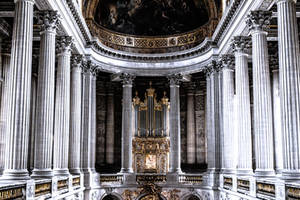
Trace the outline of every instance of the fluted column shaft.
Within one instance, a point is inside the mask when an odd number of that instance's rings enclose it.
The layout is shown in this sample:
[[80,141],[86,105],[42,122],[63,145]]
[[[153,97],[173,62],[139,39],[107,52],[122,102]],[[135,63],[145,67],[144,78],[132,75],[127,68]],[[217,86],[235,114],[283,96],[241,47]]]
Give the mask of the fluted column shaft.
[[214,163],[212,163],[213,159],[212,157],[214,156],[211,151],[210,142],[209,138],[214,131],[214,127],[211,120],[212,112],[212,101],[211,103],[212,95],[212,85],[211,87],[212,82],[211,81],[210,70],[207,70],[206,75],[206,99],[205,118],[205,127],[207,139],[207,159],[208,169],[212,169],[214,165]]
[[4,77],[3,75],[4,78],[2,86],[2,94],[1,103],[0,126],[0,135],[0,161],[0,170],[1,174],[3,173],[6,156],[5,153],[5,139],[7,126],[7,122],[8,96],[8,80],[10,67],[10,63],[11,59],[10,54],[6,53],[5,53],[1,55],[0,56],[2,56],[2,66]]
[[275,168],[277,173],[281,173],[281,172],[283,168],[283,154],[282,150],[283,150],[282,132],[281,123],[277,123],[281,121],[280,101],[279,82],[279,69],[274,69],[272,70],[273,78],[273,124],[274,130],[275,150]]
[[278,26],[279,59],[280,90],[281,115],[283,140],[284,153],[283,158],[283,175],[287,178],[295,179],[300,177],[300,148],[299,143],[300,135],[299,137],[300,129],[300,74],[299,51],[299,44],[296,11],[296,0],[277,0]]
[[132,75],[128,74],[122,74],[121,77],[123,84],[123,93],[122,104],[123,102],[122,111],[122,152],[121,173],[131,173],[133,172],[132,165],[132,138],[133,132],[132,134],[133,129],[132,124],[132,82],[134,78]]
[[235,37],[234,41],[235,53],[235,63],[236,75],[235,73],[236,81],[235,80],[236,87],[237,119],[239,120],[237,125],[238,141],[238,173],[243,174],[247,174],[252,173],[252,147],[251,124],[250,101],[249,79],[248,70],[248,55],[246,51],[245,47],[249,41],[244,37]]
[[96,108],[97,110],[96,103],[96,83],[97,75],[96,71],[93,71],[92,75],[91,90],[91,109],[92,107],[91,114],[91,138],[90,142],[91,148],[91,153],[90,165],[93,171],[95,171],[96,157],[96,133],[97,129],[96,118]]
[[82,115],[81,122],[82,126],[81,127],[81,136],[80,140],[81,145],[80,147],[81,153],[80,160],[82,172],[87,175],[94,172],[94,166],[90,165],[94,162],[93,161],[94,158],[92,158],[94,154],[92,153],[93,149],[92,145],[93,141],[91,141],[93,138],[93,122],[93,110],[92,112],[93,106],[93,85],[93,75],[94,65],[91,61],[87,61],[87,63],[85,63],[85,67],[83,71],[82,82]]
[[173,75],[168,77],[170,82],[170,113],[169,117],[170,127],[170,166],[169,172],[172,173],[181,173],[181,148],[180,127],[180,93],[179,89],[180,85],[180,81],[182,77],[181,75]]
[[81,125],[81,107],[82,101],[81,103],[82,90],[81,92],[82,84],[82,57],[81,55],[77,55],[72,58],[71,80],[71,84],[70,115],[70,129],[69,152],[69,169],[72,174],[80,174],[80,145]]
[[195,164],[196,162],[196,145],[195,118],[194,98],[194,88],[192,87],[193,88],[189,88],[187,94],[187,163],[190,164]]
[[29,178],[27,169],[28,149],[29,124],[30,120],[30,93],[31,87],[32,65],[32,48],[33,26],[33,12],[34,0],[15,0],[15,14],[13,30],[12,43],[11,65],[9,74],[10,74],[8,82],[8,100],[9,104],[7,104],[8,108],[6,138],[6,150],[5,169],[3,174],[3,178],[12,179],[24,179]]
[[58,16],[57,12],[51,11],[45,11],[39,15],[43,24],[42,25],[41,37],[40,44],[40,54],[38,71],[37,94],[36,106],[35,137],[34,165],[32,177],[49,177],[53,176],[52,168],[52,155],[53,135],[54,113],[54,100],[55,78],[55,46],[56,28],[58,21]]
[[267,43],[267,32],[263,30],[270,20],[271,16],[271,12],[261,11],[252,11],[248,18],[247,22],[251,30],[252,40],[252,49],[253,71],[253,93],[254,115],[254,124],[255,146],[256,169],[255,172],[256,176],[265,176],[274,175],[274,159],[273,136],[272,108],[271,89],[268,54]]
[[114,99],[113,88],[108,86],[109,90],[107,94],[107,112],[106,131],[106,162],[109,164],[113,164],[114,162],[114,121]]
[[70,119],[70,73],[71,69],[70,62],[71,52],[72,38],[68,36],[58,38],[58,49],[57,47],[58,53],[57,76],[56,81],[55,109],[54,137],[54,142],[53,169],[54,175],[65,176],[69,175],[68,165],[69,147],[69,141]]
[[234,76],[233,63],[234,57],[230,55],[223,55],[222,60],[222,97],[223,119],[222,117],[223,125],[223,152],[224,150],[223,157],[224,155],[222,168],[225,173],[233,173],[236,169],[236,165],[234,156],[235,154],[234,147],[237,141],[234,129],[234,111],[233,113],[234,107]]

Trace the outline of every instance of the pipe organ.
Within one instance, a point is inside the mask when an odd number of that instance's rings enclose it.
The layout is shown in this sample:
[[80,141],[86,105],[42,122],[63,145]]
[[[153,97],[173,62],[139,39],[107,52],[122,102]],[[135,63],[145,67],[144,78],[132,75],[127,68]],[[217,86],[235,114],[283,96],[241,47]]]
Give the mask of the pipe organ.
[[134,126],[133,149],[133,168],[136,173],[164,173],[168,172],[169,162],[169,148],[170,144],[169,137],[169,100],[167,97],[165,91],[163,97],[158,101],[157,95],[150,81],[150,87],[146,91],[145,96],[143,102],[136,91],[136,97],[133,98],[133,110],[134,114],[133,120]]

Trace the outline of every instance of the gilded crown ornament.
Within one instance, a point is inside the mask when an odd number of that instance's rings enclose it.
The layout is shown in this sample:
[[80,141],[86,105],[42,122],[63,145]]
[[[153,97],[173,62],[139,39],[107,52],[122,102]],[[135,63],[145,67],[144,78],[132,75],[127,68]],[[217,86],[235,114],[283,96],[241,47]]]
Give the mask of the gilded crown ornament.
[[247,17],[246,24],[249,26],[250,30],[263,30],[265,31],[270,23],[271,18],[272,14],[272,12],[270,11],[257,10],[255,11],[251,11],[251,12]]

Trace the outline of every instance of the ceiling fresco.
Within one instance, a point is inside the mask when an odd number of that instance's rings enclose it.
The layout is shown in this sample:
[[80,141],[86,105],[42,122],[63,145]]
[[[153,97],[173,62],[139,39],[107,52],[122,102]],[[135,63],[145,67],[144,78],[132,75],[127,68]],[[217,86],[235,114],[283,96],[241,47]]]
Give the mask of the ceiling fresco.
[[197,28],[203,25],[209,21],[209,10],[204,0],[100,0],[94,14],[94,18],[95,22],[104,27],[117,32],[133,35],[150,36],[172,35],[187,32]]

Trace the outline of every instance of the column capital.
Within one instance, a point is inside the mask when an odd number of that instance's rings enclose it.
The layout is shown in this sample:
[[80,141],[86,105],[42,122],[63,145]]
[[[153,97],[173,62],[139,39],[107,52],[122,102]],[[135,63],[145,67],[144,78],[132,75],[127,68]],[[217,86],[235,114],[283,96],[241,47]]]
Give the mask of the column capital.
[[169,81],[170,85],[170,86],[174,86],[175,85],[179,86],[181,81],[182,81],[183,76],[180,74],[174,74],[167,76],[167,77]]
[[225,54],[221,55],[220,59],[221,65],[222,63],[221,68],[225,69],[229,69],[233,70],[234,68],[234,57],[235,59],[234,55],[230,54]]
[[35,0],[14,0],[14,3],[23,2],[28,2],[34,4],[35,4]]
[[127,73],[122,73],[120,76],[120,78],[122,82],[123,85],[132,85],[134,78],[135,80],[135,75]]
[[251,45],[251,41],[250,37],[246,36],[235,36],[232,40],[231,47],[233,48],[234,52],[245,53],[248,51]]
[[37,20],[37,24],[41,25],[41,33],[49,31],[52,32],[56,32],[56,30],[58,26],[60,23],[60,16],[58,13],[58,11],[46,10],[42,11],[40,11],[35,13],[35,16]]
[[251,11],[249,15],[247,17],[246,23],[252,32],[253,31],[266,31],[267,27],[270,23],[271,18],[272,14],[272,12],[270,11],[258,10],[254,10],[256,11]]
[[73,54],[71,58],[71,67],[74,68],[82,68],[83,56],[84,55],[78,54]]
[[58,54],[68,53],[72,53],[71,52],[73,45],[73,38],[70,36],[59,36],[61,37],[57,37],[57,42],[56,49]]
[[296,4],[297,2],[297,0],[275,0],[276,3],[279,4],[277,3],[287,2],[291,2]]

